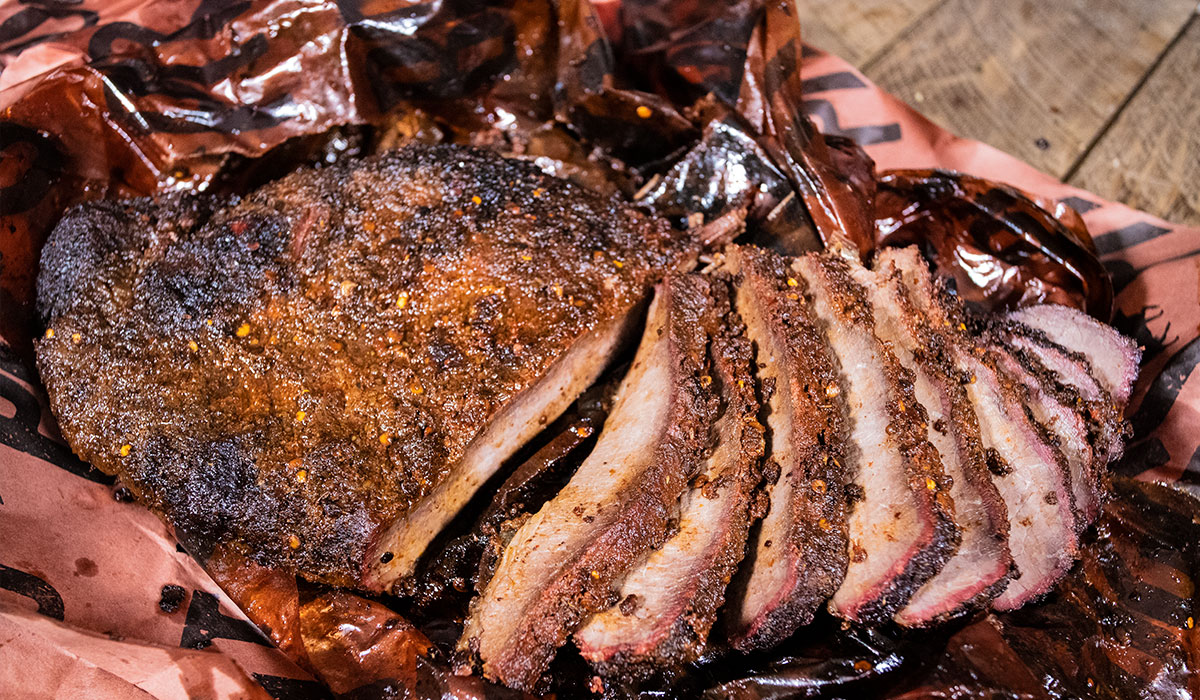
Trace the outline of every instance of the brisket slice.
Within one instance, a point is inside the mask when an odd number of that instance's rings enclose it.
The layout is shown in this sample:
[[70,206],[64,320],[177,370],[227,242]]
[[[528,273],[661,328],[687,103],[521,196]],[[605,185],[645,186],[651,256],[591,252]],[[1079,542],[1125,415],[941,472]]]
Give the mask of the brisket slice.
[[737,279],[736,306],[754,346],[759,377],[767,409],[769,460],[763,469],[770,484],[768,511],[748,542],[747,559],[730,589],[726,613],[731,644],[742,650],[770,646],[789,636],[796,628],[811,621],[816,610],[837,590],[845,573],[848,553],[845,514],[842,414],[827,389],[838,384],[828,349],[814,323],[812,313],[781,256],[750,246],[730,246],[725,263]]
[[1111,395],[1092,374],[1091,363],[1083,354],[1066,348],[1053,341],[1043,332],[1015,321],[996,321],[991,325],[1004,334],[1009,346],[1045,368],[1059,390],[1071,395],[1071,400],[1079,407],[1089,426],[1093,445],[1101,464],[1105,464],[1119,458],[1123,452],[1127,426],[1123,419],[1124,405],[1118,404]]
[[844,411],[847,443],[844,455],[849,483],[855,485],[848,508],[849,562],[844,580],[830,601],[830,612],[851,620],[884,620],[896,613],[921,585],[934,576],[957,548],[960,536],[953,518],[953,504],[938,453],[926,439],[928,418],[913,392],[913,377],[874,334],[874,315],[866,290],[851,278],[849,262],[833,255],[809,254],[795,259],[792,265],[811,304],[839,371],[838,384],[827,389],[838,396]]
[[928,330],[906,293],[898,273],[892,266],[882,266],[874,273],[860,267],[854,268],[855,279],[870,290],[877,336],[892,350],[903,367],[913,374],[913,394],[926,413],[926,437],[940,455],[961,536],[959,548],[938,573],[922,585],[903,608],[893,617],[899,624],[912,627],[926,626],[989,605],[1007,584],[1013,571],[1011,555],[1007,547],[1008,525],[1004,504],[988,473],[981,444],[977,419],[954,368],[946,363],[941,336]]
[[727,585],[742,557],[752,517],[753,503],[759,485],[764,444],[763,427],[757,420],[760,408],[752,372],[753,356],[740,319],[735,314],[713,339],[710,348],[711,378],[722,403],[709,437],[716,443],[701,472],[681,499],[678,532],[631,570],[619,588],[617,604],[591,617],[574,638],[584,658],[596,664],[606,674],[628,675],[630,665],[655,666],[691,662],[700,656],[725,595]]
[[1133,340],[1082,312],[1065,306],[1050,304],[1043,304],[1016,310],[1009,315],[1011,319],[1043,333],[1056,344],[1085,358],[1093,376],[1108,393],[1122,410],[1129,399],[1141,359],[1141,351]]
[[302,169],[232,202],[197,196],[86,204],[67,213],[43,248],[38,304],[51,333],[37,343],[39,368],[64,435],[78,456],[113,474],[199,547],[228,543],[264,565],[292,570],[313,581],[381,590],[409,572],[429,540],[521,444],[551,421],[597,376],[640,315],[647,292],[666,271],[694,258],[695,243],[629,207],[490,152],[451,146],[415,146],[318,170]]
[[1057,390],[1055,381],[1044,373],[1048,372],[1034,359],[995,340],[985,340],[992,360],[999,369],[1016,382],[1018,391],[1031,417],[1041,426],[1063,453],[1068,465],[1073,496],[1078,516],[1076,526],[1077,531],[1082,533],[1098,514],[1102,496],[1103,483],[1099,475],[1097,459],[1089,442],[1089,429],[1082,415],[1069,403],[1070,399]]
[[967,334],[963,314],[947,293],[934,282],[925,263],[914,248],[881,251],[881,261],[900,270],[911,299],[927,319],[929,327],[939,331],[974,408],[993,481],[1004,500],[1009,520],[1009,547],[1019,574],[994,601],[995,609],[1012,610],[1047,591],[1069,569],[1078,550],[1074,509],[1066,460],[1026,412],[1014,385],[988,361],[986,350]]
[[673,276],[658,287],[636,356],[624,380],[594,450],[562,490],[518,528],[505,547],[490,579],[472,604],[459,647],[479,656],[485,676],[514,688],[533,690],[557,650],[588,616],[613,604],[613,588],[634,564],[667,539],[672,521],[677,518],[680,496],[703,465],[709,427],[717,410],[707,366],[708,343],[729,311],[711,287],[719,283],[699,275]]

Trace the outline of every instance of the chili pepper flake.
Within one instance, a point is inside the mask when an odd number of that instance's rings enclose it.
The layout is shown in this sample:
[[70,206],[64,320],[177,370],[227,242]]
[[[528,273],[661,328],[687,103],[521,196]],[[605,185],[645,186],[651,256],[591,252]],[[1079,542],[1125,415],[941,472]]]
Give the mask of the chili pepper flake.
[[54,338],[55,333],[53,328],[47,328],[46,332],[45,333],[45,338],[50,339]]
[[401,291],[397,297],[396,306],[401,309],[404,309],[408,303],[409,295],[407,291]]
[[193,340],[189,340],[187,344],[189,350],[194,352],[198,350],[198,344]]
[[932,477],[926,477],[926,485],[929,491],[933,491],[937,490],[937,483]]
[[297,482],[302,484],[306,482],[307,478],[307,472],[305,469],[301,469],[296,472],[295,478]]
[[288,546],[294,550],[299,548],[301,544],[300,538],[293,534],[288,536]]
[[382,445],[387,446],[391,444],[392,440],[390,433],[384,432],[379,435],[379,441]]
[[648,107],[644,105],[636,107],[636,113],[639,118],[646,119],[652,116],[652,110]]
[[798,283],[796,279],[790,277],[788,278],[787,279],[787,285],[790,287],[794,287],[798,286]]
[[471,202],[476,205],[478,205],[482,204],[482,198],[477,195],[475,195],[471,197]]
[[130,444],[125,444],[120,447],[119,451],[120,457],[126,457],[130,454],[132,447]]
[[249,335],[251,328],[248,323],[244,323],[235,331],[236,337],[245,337]]
[[300,422],[304,421],[306,417],[306,411],[302,410],[298,410],[296,414],[296,421]]
[[81,342],[81,334],[77,332],[71,335],[71,339],[73,343],[78,344]]

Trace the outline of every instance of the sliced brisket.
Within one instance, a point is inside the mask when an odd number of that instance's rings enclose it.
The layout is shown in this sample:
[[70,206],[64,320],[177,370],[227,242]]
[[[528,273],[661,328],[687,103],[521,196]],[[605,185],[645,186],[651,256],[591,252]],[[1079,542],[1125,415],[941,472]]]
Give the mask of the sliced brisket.
[[770,481],[768,512],[748,543],[747,559],[731,589],[726,613],[731,644],[743,650],[774,645],[811,620],[816,610],[837,590],[845,573],[848,553],[845,514],[842,415],[836,399],[837,377],[826,345],[794,277],[782,257],[754,246],[731,246],[727,251],[727,266],[737,279],[736,306],[754,346],[759,377],[767,407],[768,449],[770,457],[764,471]]
[[929,328],[939,331],[974,408],[979,423],[981,438],[993,480],[1005,503],[1010,526],[1009,547],[1019,573],[993,603],[997,609],[1011,610],[1046,592],[1070,566],[1078,549],[1072,493],[1066,459],[1027,413],[1015,386],[989,362],[986,350],[967,334],[961,311],[931,277],[925,263],[914,248],[881,252],[882,264],[893,264],[901,273],[911,298],[927,319]]
[[744,552],[752,514],[752,503],[759,485],[764,444],[763,427],[758,420],[760,405],[756,395],[752,351],[739,318],[733,315],[709,345],[713,385],[721,399],[720,413],[710,432],[715,446],[702,471],[680,502],[679,532],[632,569],[619,588],[617,604],[591,617],[574,636],[582,655],[607,674],[625,674],[631,664],[655,666],[693,661],[699,658],[725,596],[726,587]]
[[893,619],[904,626],[924,626],[988,605],[1006,585],[1012,571],[1012,558],[1007,546],[1008,524],[1004,504],[986,468],[976,417],[954,368],[946,362],[940,336],[926,328],[893,267],[881,264],[875,273],[860,267],[854,269],[855,278],[871,291],[876,334],[894,353],[902,366],[912,373],[914,395],[925,411],[926,438],[939,452],[954,505],[954,517],[962,535],[959,547],[937,575],[923,584]]
[[716,408],[707,367],[707,345],[728,312],[713,295],[712,280],[698,275],[673,276],[658,287],[638,352],[624,380],[594,450],[560,493],[521,525],[505,547],[491,577],[473,603],[459,646],[479,657],[485,676],[514,688],[533,690],[561,644],[588,616],[615,603],[613,588],[636,562],[667,539],[672,520],[677,519],[680,495],[703,466],[708,433]]
[[1049,435],[1062,452],[1068,465],[1073,496],[1077,512],[1077,531],[1082,532],[1098,514],[1102,496],[1102,481],[1099,475],[1096,456],[1089,442],[1089,429],[1083,417],[1064,392],[1059,391],[1054,380],[1036,359],[1009,347],[1002,341],[986,340],[990,356],[997,367],[1018,385],[1017,389],[1030,415]]
[[1056,344],[1085,358],[1092,375],[1109,394],[1117,405],[1123,408],[1128,401],[1139,367],[1141,352],[1134,341],[1122,335],[1118,331],[1075,309],[1053,304],[1044,304],[1021,309],[1010,314],[1010,318],[1043,333]]
[[849,562],[845,578],[829,604],[832,613],[851,620],[883,620],[897,612],[919,587],[935,575],[959,544],[959,533],[953,519],[953,505],[939,455],[926,438],[928,419],[913,391],[913,377],[874,334],[874,315],[866,290],[851,278],[849,262],[833,255],[810,254],[795,259],[792,264],[833,355],[839,373],[838,384],[827,389],[841,401],[846,428],[845,464],[854,492],[848,509]]
[[1093,376],[1091,363],[1084,354],[1060,345],[1040,330],[1010,319],[1006,322],[993,320],[992,327],[1006,338],[1009,346],[1047,370],[1047,377],[1054,381],[1058,391],[1070,396],[1069,401],[1077,405],[1089,426],[1093,447],[1101,464],[1105,464],[1119,458],[1123,452],[1127,426],[1123,418],[1124,404],[1117,402],[1110,391]]

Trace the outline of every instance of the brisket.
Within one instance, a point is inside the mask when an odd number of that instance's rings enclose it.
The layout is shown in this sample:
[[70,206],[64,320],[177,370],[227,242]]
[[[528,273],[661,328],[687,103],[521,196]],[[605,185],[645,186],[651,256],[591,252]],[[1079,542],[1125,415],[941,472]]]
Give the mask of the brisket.
[[518,527],[504,549],[492,575],[473,602],[459,646],[480,658],[484,675],[511,687],[533,691],[557,650],[587,617],[614,604],[613,588],[637,562],[668,539],[671,523],[678,518],[680,496],[703,466],[709,428],[717,410],[707,363],[708,344],[729,311],[712,292],[713,280],[698,275],[672,276],[658,287],[636,357],[622,383],[595,448],[560,493]]
[[715,446],[700,475],[681,499],[678,533],[631,570],[619,588],[617,604],[593,616],[574,636],[583,656],[609,674],[624,674],[630,665],[659,666],[695,661],[702,653],[730,579],[743,556],[761,471],[761,460],[764,448],[763,427],[758,421],[759,406],[752,369],[753,357],[740,320],[735,314],[714,338],[710,347],[711,377],[721,401],[720,413],[711,430]]
[[969,335],[962,313],[943,289],[938,288],[915,248],[883,251],[881,259],[899,269],[912,300],[925,316],[929,327],[941,333],[977,416],[982,443],[994,483],[1004,500],[1009,521],[1009,547],[1018,573],[994,602],[996,609],[1011,610],[1046,592],[1069,568],[1078,549],[1072,493],[1066,460],[1026,412],[1015,386],[988,361],[985,348]]
[[830,388],[837,388],[837,376],[826,345],[783,257],[752,246],[731,246],[727,251],[726,264],[737,280],[736,305],[755,348],[757,369],[767,409],[769,459],[763,470],[770,481],[768,511],[748,543],[747,558],[730,591],[727,613],[730,643],[743,650],[774,645],[811,620],[815,612],[837,589],[845,574],[848,553],[845,514],[842,415]]
[[913,392],[913,376],[875,335],[873,311],[865,289],[851,278],[849,262],[833,255],[810,254],[795,259],[792,265],[807,295],[840,371],[838,384],[827,389],[840,400],[845,419],[847,446],[843,453],[854,495],[848,509],[849,562],[845,578],[830,602],[831,613],[852,620],[883,620],[897,612],[921,585],[934,576],[959,545],[959,532],[953,520],[953,504],[938,453],[926,439],[928,418]]
[[384,591],[410,571],[430,540],[517,449],[556,417],[598,376],[638,319],[649,288],[669,270],[694,259],[695,243],[634,209],[490,152],[451,146],[414,146],[370,158],[290,174],[236,201],[194,196],[85,204],[67,213],[43,249],[38,301],[49,331],[37,344],[39,368],[64,435],[78,456],[113,474],[201,549],[219,543],[233,544],[262,564],[292,570],[311,580]]

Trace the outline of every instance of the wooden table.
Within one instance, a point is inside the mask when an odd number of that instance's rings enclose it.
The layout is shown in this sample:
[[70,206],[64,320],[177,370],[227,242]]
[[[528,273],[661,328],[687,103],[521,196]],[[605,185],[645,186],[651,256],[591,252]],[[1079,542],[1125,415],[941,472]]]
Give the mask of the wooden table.
[[1200,17],[1196,0],[800,0],[802,29],[806,41],[848,59],[881,86],[950,131],[991,144],[1067,182],[1174,222],[1200,225]]

